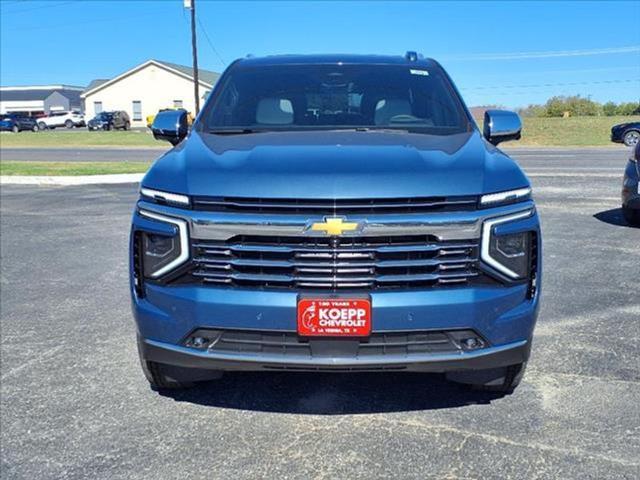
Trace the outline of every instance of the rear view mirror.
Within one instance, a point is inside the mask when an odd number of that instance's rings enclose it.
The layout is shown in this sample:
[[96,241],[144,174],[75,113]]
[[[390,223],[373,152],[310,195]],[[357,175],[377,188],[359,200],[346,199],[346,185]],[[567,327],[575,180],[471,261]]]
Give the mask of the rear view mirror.
[[156,115],[151,128],[155,139],[160,140],[165,140],[169,142],[174,146],[181,142],[188,134],[188,125],[187,112],[184,110],[169,110],[165,111],[161,111]]
[[486,110],[484,116],[484,122],[483,135],[487,141],[496,146],[501,142],[511,140],[519,140],[521,137],[522,124],[519,115],[514,112],[502,110]]

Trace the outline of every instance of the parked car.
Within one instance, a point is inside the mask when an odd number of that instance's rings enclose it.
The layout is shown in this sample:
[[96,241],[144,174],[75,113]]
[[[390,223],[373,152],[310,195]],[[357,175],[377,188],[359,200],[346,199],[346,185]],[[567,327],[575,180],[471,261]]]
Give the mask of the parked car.
[[153,389],[176,388],[219,376],[226,370],[367,371],[393,370],[446,373],[449,379],[483,389],[511,392],[521,380],[530,352],[539,303],[542,236],[529,182],[519,165],[495,145],[520,138],[522,122],[516,113],[488,109],[481,133],[449,77],[438,63],[410,52],[405,56],[306,55],[240,59],[226,70],[190,131],[185,111],[160,111],[153,124],[154,136],[178,146],[160,156],[144,177],[132,219],[130,250],[130,285],[142,368]]
[[623,143],[630,147],[634,146],[640,142],[640,122],[630,122],[613,126],[611,130],[611,141],[617,143]]
[[7,114],[0,116],[0,131],[10,131],[16,133],[20,131],[26,130],[30,130],[36,133],[39,129],[37,123],[34,119],[26,116],[15,114]]
[[622,195],[622,208],[623,216],[629,224],[636,226],[640,226],[640,142],[637,142],[627,164],[623,180]]
[[114,130],[118,129],[129,130],[131,125],[129,115],[124,111],[114,111],[110,112],[102,112],[98,114],[87,123],[88,130]]
[[38,118],[38,125],[41,130],[48,129],[54,129],[58,127],[65,127],[69,129],[76,127],[81,127],[85,126],[84,115],[78,111],[63,111],[59,112],[52,112],[50,115]]

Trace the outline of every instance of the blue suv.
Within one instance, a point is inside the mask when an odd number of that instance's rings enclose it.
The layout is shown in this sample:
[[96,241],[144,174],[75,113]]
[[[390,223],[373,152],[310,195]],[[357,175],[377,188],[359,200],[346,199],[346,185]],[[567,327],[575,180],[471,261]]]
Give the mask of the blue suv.
[[520,381],[529,357],[540,296],[541,234],[530,183],[518,165],[495,145],[503,141],[520,138],[521,122],[514,112],[487,110],[481,134],[448,75],[437,62],[410,52],[405,56],[295,55],[236,60],[221,77],[190,131],[185,111],[159,112],[152,129],[156,138],[170,141],[175,147],[160,157],[143,179],[133,217],[130,246],[132,300],[142,368],[153,389],[178,388],[218,377],[225,371],[412,371],[445,373],[449,379],[483,389],[511,392]]

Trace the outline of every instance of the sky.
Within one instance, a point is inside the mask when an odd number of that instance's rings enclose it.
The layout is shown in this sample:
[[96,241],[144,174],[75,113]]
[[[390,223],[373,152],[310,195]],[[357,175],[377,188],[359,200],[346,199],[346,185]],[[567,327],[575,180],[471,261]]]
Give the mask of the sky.
[[[358,2],[319,1],[315,2],[224,2],[196,0],[199,67],[220,72],[234,59],[252,54],[257,56],[292,53],[370,53],[400,55],[412,49],[439,61],[450,74],[469,106],[494,105],[515,108],[546,101],[550,96],[579,94],[600,101],[640,101],[640,0],[621,2],[588,1],[496,2],[406,2],[392,1]],[[191,65],[191,40],[189,14],[181,0],[44,0],[0,0],[0,85],[67,84],[85,86],[94,78],[111,78],[151,58]]]

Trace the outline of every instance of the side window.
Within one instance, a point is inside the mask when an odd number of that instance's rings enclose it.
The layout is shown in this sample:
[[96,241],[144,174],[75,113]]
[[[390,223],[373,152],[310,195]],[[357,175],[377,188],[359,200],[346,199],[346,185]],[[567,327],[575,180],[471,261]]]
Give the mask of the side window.
[[102,112],[103,110],[102,102],[100,101],[95,101],[94,104],[94,110],[96,115]]
[[174,108],[178,109],[182,109],[183,107],[183,101],[181,100],[173,100],[173,104]]
[[142,112],[141,101],[135,101],[135,99],[132,103],[133,117],[133,121],[141,121],[142,119]]

